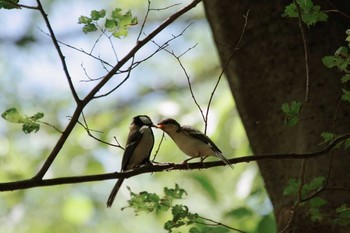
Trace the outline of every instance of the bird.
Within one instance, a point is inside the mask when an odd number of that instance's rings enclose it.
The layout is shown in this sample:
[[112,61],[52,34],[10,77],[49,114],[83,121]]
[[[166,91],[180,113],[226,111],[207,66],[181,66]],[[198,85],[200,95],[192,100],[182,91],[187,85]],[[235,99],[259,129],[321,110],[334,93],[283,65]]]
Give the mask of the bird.
[[207,135],[196,129],[190,126],[186,125],[181,126],[177,121],[171,118],[166,118],[155,125],[169,135],[183,153],[187,154],[190,158],[184,161],[185,164],[191,159],[200,157],[202,162],[209,156],[215,156],[219,158],[226,164],[233,168],[232,164],[225,158],[219,148],[215,144]]
[[[151,127],[156,127],[153,123],[151,119],[146,115],[138,115],[133,117],[132,121],[129,127],[129,132],[123,156],[121,167],[121,172],[133,169],[145,164],[150,164],[150,155],[154,145],[154,136]],[[111,192],[107,201],[107,207],[111,207],[118,192],[124,180],[125,179],[121,178],[116,183]]]

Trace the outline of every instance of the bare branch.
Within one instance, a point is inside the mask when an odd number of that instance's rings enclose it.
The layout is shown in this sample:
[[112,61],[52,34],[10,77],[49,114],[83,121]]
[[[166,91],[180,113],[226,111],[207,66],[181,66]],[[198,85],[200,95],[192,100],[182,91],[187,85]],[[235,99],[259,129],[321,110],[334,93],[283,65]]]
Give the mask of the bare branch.
[[[36,175],[32,179],[36,182],[40,182],[55,159],[66,141],[68,137],[77,123],[82,112],[85,107],[95,96],[100,90],[128,61],[133,58],[138,51],[146,44],[150,41],[164,29],[171,24],[178,18],[199,4],[202,0],[194,0],[189,4],[180,10],[172,15],[162,23],[147,36],[143,39],[137,42],[137,44],[130,50],[128,54],[117,63],[105,76],[85,97],[82,101],[79,101],[70,121],[63,132],[61,136],[54,147],[46,160]],[[55,46],[59,48],[57,41],[53,39],[55,43]],[[65,66],[64,58],[62,54],[61,60]],[[44,17],[47,19],[45,12],[41,11]],[[37,0],[39,4],[41,2]]]
[[221,226],[231,230],[236,231],[242,233],[247,233],[244,231],[240,230],[236,228],[231,227],[225,224],[215,221],[211,219],[200,216],[197,217],[199,218],[212,223],[213,224],[204,223],[200,222],[196,222],[196,223],[201,224],[213,226]]
[[306,73],[305,90],[305,97],[304,101],[307,102],[309,102],[310,95],[309,91],[310,81],[310,74],[308,56],[308,49],[305,34],[304,29],[302,23],[301,10],[299,4],[294,0],[293,1],[296,6],[298,12],[298,16],[299,26],[302,38],[304,51],[304,56]]
[[[104,144],[115,147],[120,148],[122,147],[120,145],[117,140],[117,144],[113,144],[102,140],[93,135],[91,132],[92,130],[88,126],[84,113],[82,113],[82,117],[83,117],[84,124],[79,121],[77,123],[83,127],[86,131],[89,136],[98,141]],[[96,130],[95,132],[97,132]],[[101,131],[100,133],[102,133]]]
[[245,33],[247,24],[248,23],[249,9],[243,17],[245,19],[242,31],[240,37],[228,59],[225,64],[222,71],[219,76],[212,92],[209,99],[206,112],[204,119],[205,125],[204,133],[208,132],[207,131],[207,124],[209,115],[210,107],[212,101],[215,93],[223,75],[236,51],[239,50],[239,47]]
[[162,136],[157,148],[152,160],[152,162],[154,162],[159,151],[162,143],[165,137],[165,134],[163,130]]
[[[197,44],[189,48],[185,51],[179,55],[176,55],[174,51],[171,51],[165,48],[166,47],[163,48],[158,44],[154,41],[151,41],[156,45],[157,45],[159,49],[161,49],[165,51],[174,57],[177,61],[183,71],[185,75],[187,80],[190,93],[193,100],[195,104],[199,110],[201,114],[202,118],[206,125],[206,120],[202,109],[199,104],[194,94],[190,77],[186,69],[182,63],[180,58],[185,54],[197,46]],[[185,27],[185,28],[182,32],[177,35],[173,35],[173,38],[167,41],[166,43],[168,43],[173,40],[183,35],[186,30],[192,25],[192,23]]]
[[[155,165],[146,165],[136,169],[123,172],[118,172],[102,174],[68,177],[64,177],[49,179],[34,179],[36,178],[12,182],[0,183],[0,191],[10,191],[45,186],[49,186],[66,184],[99,181],[110,179],[128,178],[145,173],[150,173],[166,171],[181,170],[207,169],[213,167],[224,166],[227,164],[220,160],[221,161],[191,163],[183,164],[184,163],[176,164],[170,163]],[[327,155],[337,144],[350,138],[350,133],[339,137],[334,140],[327,146],[323,149],[315,152],[305,153],[298,154],[298,153],[263,154],[259,155],[245,156],[227,160],[232,164],[236,164],[265,160],[272,160],[291,159],[295,160],[306,159]],[[343,187],[341,188],[344,192],[350,189],[350,188]]]
[[70,88],[72,94],[76,103],[82,102],[81,101],[77,93],[73,84],[72,79],[69,73],[67,65],[65,61],[65,57],[62,52],[59,45],[54,32],[52,28],[47,15],[41,4],[40,0],[37,0],[38,8],[39,12],[40,11],[43,18],[49,31],[52,41],[57,51],[63,67],[64,72]]

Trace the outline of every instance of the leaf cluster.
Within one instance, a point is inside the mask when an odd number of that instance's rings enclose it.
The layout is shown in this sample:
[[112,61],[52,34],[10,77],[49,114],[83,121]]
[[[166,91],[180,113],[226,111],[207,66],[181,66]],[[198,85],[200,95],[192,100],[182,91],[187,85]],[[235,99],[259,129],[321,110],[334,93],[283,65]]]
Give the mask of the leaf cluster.
[[287,103],[283,103],[281,107],[282,110],[285,114],[286,115],[284,121],[286,125],[290,126],[294,126],[298,123],[299,119],[299,115],[301,108],[301,103],[297,101],[293,101],[289,104]]
[[[333,216],[326,215],[321,208],[327,205],[328,201],[318,196],[314,196],[311,198],[307,198],[318,192],[324,187],[325,179],[324,177],[316,177],[311,181],[307,183],[303,184],[301,192],[301,200],[303,201],[300,203],[308,208],[307,213],[310,218],[313,222],[318,222],[322,220],[326,221],[330,221],[334,224],[341,225],[350,225],[350,208],[348,208],[346,204],[342,204],[341,206],[336,209]],[[289,182],[285,188],[283,194],[286,195],[292,195],[297,196],[299,188],[301,184],[299,180],[293,178],[289,180]]]
[[[128,34],[128,28],[139,23],[137,17],[133,17],[130,10],[125,13],[119,8],[115,8],[111,13],[110,17],[106,18],[106,10],[103,9],[98,11],[93,9],[90,14],[90,17],[86,16],[80,16],[78,22],[80,24],[84,24],[82,30],[85,34],[96,31],[100,29],[102,32],[106,30],[111,33],[112,36],[120,39],[126,37]],[[102,21],[105,17],[104,26],[99,26],[99,21]]]
[[308,26],[312,26],[316,24],[318,22],[326,22],[328,18],[328,15],[322,11],[320,6],[313,3],[312,0],[297,0],[292,3],[286,6],[285,9],[284,13],[282,15],[283,17],[298,18],[299,16],[299,12],[298,12],[300,9],[301,20]]
[[43,118],[44,117],[44,113],[39,112],[34,115],[29,117],[22,114],[15,108],[11,108],[6,110],[6,111],[1,114],[2,118],[12,123],[22,124],[22,129],[24,133],[28,134],[32,132],[36,133],[40,128],[40,124],[38,123],[39,119]]
[[[170,220],[166,221],[164,225],[164,229],[171,233],[175,229],[185,226],[191,225],[204,221],[197,213],[191,213],[186,205],[178,204],[173,204],[174,200],[183,199],[184,195],[188,195],[184,189],[180,188],[178,184],[175,184],[175,188],[169,188],[165,187],[163,191],[165,193],[162,197],[154,193],[151,193],[144,191],[137,194],[131,191],[129,187],[127,188],[129,189],[131,198],[128,202],[128,206],[123,208],[122,210],[126,208],[132,208],[137,215],[140,212],[144,212],[148,213],[152,212],[157,213],[166,212],[170,212],[172,216]],[[210,226],[212,227],[191,227],[189,231],[191,233],[196,233],[213,232],[213,230],[216,232],[227,232],[227,229],[220,227]]]
[[[344,73],[344,74],[341,79],[341,81],[343,84],[347,83],[350,79],[350,55],[349,51],[350,47],[350,31],[349,28],[346,32],[346,37],[345,41],[347,41],[348,45],[339,47],[335,52],[334,55],[326,56],[322,59],[323,64],[328,68],[332,68],[336,67],[340,72]],[[344,88],[342,88],[342,100],[345,101],[350,102],[350,91]]]

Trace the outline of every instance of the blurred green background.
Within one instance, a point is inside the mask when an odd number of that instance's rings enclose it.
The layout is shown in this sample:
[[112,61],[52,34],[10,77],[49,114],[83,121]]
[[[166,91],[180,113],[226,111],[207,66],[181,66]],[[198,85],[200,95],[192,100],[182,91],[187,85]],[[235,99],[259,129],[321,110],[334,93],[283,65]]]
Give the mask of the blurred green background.
[[[136,216],[132,209],[120,210],[128,204],[129,194],[126,185],[134,192],[146,191],[162,194],[163,187],[173,188],[177,182],[189,195],[180,203],[188,205],[190,211],[248,232],[270,232],[273,226],[272,208],[264,188],[256,163],[237,164],[233,171],[228,166],[202,170],[176,171],[140,175],[125,181],[112,208],[106,209],[106,200],[114,184],[114,180],[47,187],[0,193],[0,232],[10,233],[37,232],[165,232],[163,225],[171,215],[142,213]],[[43,120],[63,130],[75,106],[58,55],[46,33],[47,29],[39,13],[33,10],[0,10],[0,73],[1,79],[0,112],[14,106],[29,116],[42,111],[45,115]],[[93,134],[105,141],[115,143],[114,136],[124,147],[131,119],[134,115],[147,114],[156,122],[165,117],[173,117],[183,124],[190,124],[204,131],[204,123],[189,91],[186,76],[175,58],[168,53],[161,51],[134,69],[129,80],[112,94],[92,101],[84,111],[89,128],[99,131]],[[54,0],[43,2],[58,40],[89,53],[100,34],[96,33],[85,35],[81,32],[82,25],[77,24],[80,15],[89,15],[91,10],[122,8],[131,11],[139,19],[139,24],[131,28],[128,37],[120,40],[100,37],[92,53],[113,64],[132,48],[147,9],[147,0],[128,1],[68,1]],[[202,4],[186,14],[155,38],[156,43],[161,43],[180,33],[190,24],[184,34],[169,45],[168,49],[178,55],[197,45],[180,59],[191,78],[193,91],[200,106],[205,112],[210,95],[221,72],[219,61]],[[44,124],[38,133],[24,135],[20,125],[10,123],[0,119],[0,183],[30,178],[37,172],[61,134]],[[105,145],[89,137],[83,127],[77,126],[44,178],[105,173],[120,170],[120,166],[123,150]],[[246,136],[226,82],[223,78],[215,94],[209,115],[208,134],[228,158],[251,154]],[[106,72],[101,63],[82,53],[61,44],[74,83],[80,96],[84,96],[97,82],[86,80],[100,77]],[[150,32],[169,16],[190,2],[185,0],[178,5],[162,10],[158,10],[180,2],[155,0],[150,2],[155,10],[151,11],[144,30],[146,34]],[[157,162],[181,162],[187,157],[177,148],[170,138],[166,137],[157,156]],[[150,42],[135,58],[142,59],[158,48]],[[122,80],[123,76],[117,76],[101,91],[101,95],[110,90]],[[156,142],[152,157],[162,135],[159,130],[154,130]],[[35,1],[23,1],[22,4],[35,5]],[[187,232],[188,228],[184,227],[178,232]],[[110,44],[113,43],[117,58]]]

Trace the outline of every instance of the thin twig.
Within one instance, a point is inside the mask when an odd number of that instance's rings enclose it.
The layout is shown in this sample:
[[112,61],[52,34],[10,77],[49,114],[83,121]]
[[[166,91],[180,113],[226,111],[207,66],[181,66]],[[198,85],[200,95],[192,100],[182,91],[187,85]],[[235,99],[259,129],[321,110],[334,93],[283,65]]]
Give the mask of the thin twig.
[[[171,55],[175,58],[183,71],[187,80],[188,85],[191,96],[194,102],[201,114],[202,118],[205,122],[206,124],[206,120],[204,114],[204,113],[197,100],[194,94],[190,77],[186,69],[182,63],[180,58],[185,54],[197,46],[197,44],[189,48],[185,51],[179,55],[176,55],[175,52],[165,48],[161,48],[161,46],[154,41],[151,41],[157,46]],[[177,35],[173,35],[173,38],[167,41],[167,43],[183,35],[184,33],[193,23],[190,23],[190,24],[186,26],[182,32]]]
[[154,162],[159,151],[162,143],[165,137],[165,133],[163,131],[161,139],[156,150],[154,156],[153,154],[153,159],[150,161]]
[[[225,227],[225,228],[236,231],[242,233],[247,233],[244,231],[240,230],[236,228],[234,228],[220,222],[218,222],[208,218],[200,216],[197,217],[199,218],[212,223],[214,224],[210,224],[204,223],[206,225],[219,226]],[[197,223],[204,224],[200,222],[195,222]]]
[[60,130],[55,126],[49,123],[42,121],[38,120],[39,123],[44,124],[51,127],[55,130],[60,133],[62,133],[62,131]]
[[81,101],[77,93],[73,84],[72,79],[69,73],[68,68],[68,67],[65,61],[65,57],[62,52],[59,45],[54,32],[52,28],[47,15],[44,9],[43,8],[40,0],[37,0],[38,8],[39,12],[40,11],[43,18],[49,31],[52,41],[55,47],[61,61],[65,75],[67,80],[72,94],[76,103],[80,103]]
[[[321,188],[317,190],[313,193],[303,199],[302,202],[305,202],[315,197],[321,193],[322,192],[326,190],[329,183],[333,165],[334,151],[334,149],[333,148],[330,152],[330,159],[327,173],[324,184],[323,184]],[[338,113],[342,102],[341,97],[342,94],[340,94],[340,95],[338,98],[338,104],[337,104],[334,116],[333,123],[333,141],[336,137],[336,131],[337,133],[336,126],[336,122],[338,117]]]
[[305,100],[304,100],[306,103],[309,102],[310,95],[309,91],[310,81],[310,74],[308,56],[308,49],[305,34],[302,22],[301,10],[299,4],[294,0],[293,1],[296,6],[298,12],[298,16],[299,26],[302,38],[303,44],[304,53],[305,67],[306,72],[305,91]]
[[304,186],[305,182],[305,178],[306,164],[307,160],[305,159],[304,158],[301,162],[301,166],[299,176],[299,184],[297,192],[297,198],[293,206],[291,207],[290,212],[290,213],[287,224],[286,225],[280,232],[280,233],[284,233],[285,232],[289,229],[292,224],[293,220],[294,219],[297,207],[299,206],[303,199],[302,194],[302,190]]
[[[82,117],[84,122],[84,124],[79,121],[77,123],[83,127],[86,131],[89,136],[97,141],[107,145],[119,148],[121,148],[120,144],[113,144],[100,139],[95,136],[90,132],[93,131],[98,132],[95,130],[91,130],[88,126],[84,113],[82,113]],[[100,133],[102,133],[101,131]]]
[[114,66],[112,65],[106,61],[92,54],[92,51],[88,52],[86,52],[86,51],[82,49],[78,49],[78,48],[71,45],[65,43],[61,41],[58,41],[58,43],[63,45],[67,47],[82,53],[88,56],[92,57],[92,58],[97,60],[103,64],[108,66],[112,68]]
[[241,33],[240,37],[228,59],[221,72],[214,87],[209,99],[206,112],[204,119],[205,126],[204,131],[205,134],[207,131],[207,125],[209,114],[210,106],[212,102],[214,95],[221,80],[221,79],[229,64],[229,63],[237,50],[239,50],[239,47],[245,33],[247,24],[248,23],[249,9],[244,16],[243,16],[245,20],[244,23]]

